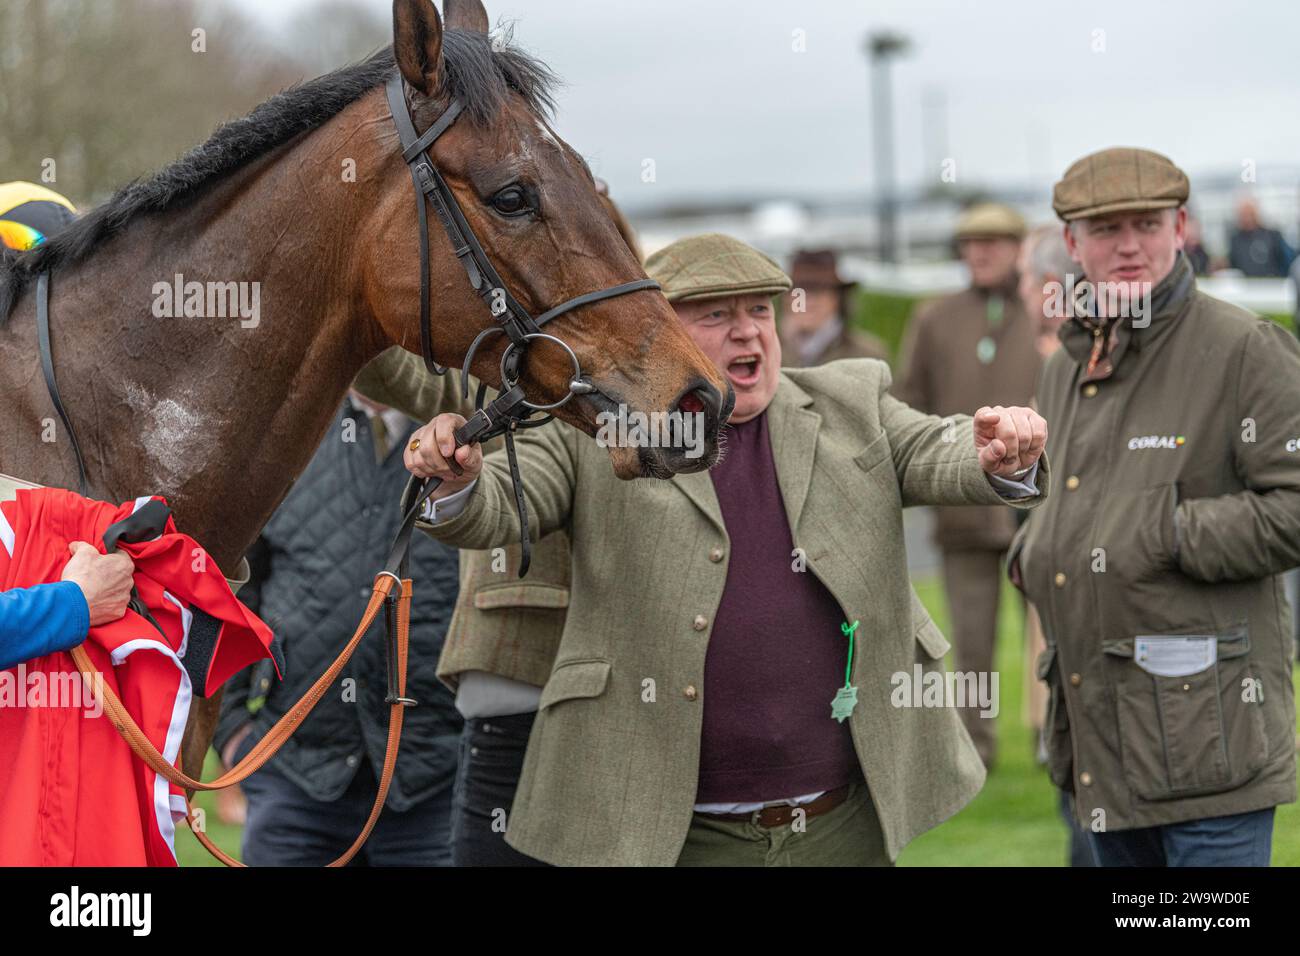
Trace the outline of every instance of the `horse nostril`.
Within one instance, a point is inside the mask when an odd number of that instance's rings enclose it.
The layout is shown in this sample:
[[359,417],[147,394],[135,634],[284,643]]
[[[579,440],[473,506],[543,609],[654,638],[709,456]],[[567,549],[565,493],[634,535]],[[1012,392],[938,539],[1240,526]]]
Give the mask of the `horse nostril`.
[[697,391],[691,391],[683,395],[678,404],[679,411],[689,414],[695,414],[704,411],[704,403]]

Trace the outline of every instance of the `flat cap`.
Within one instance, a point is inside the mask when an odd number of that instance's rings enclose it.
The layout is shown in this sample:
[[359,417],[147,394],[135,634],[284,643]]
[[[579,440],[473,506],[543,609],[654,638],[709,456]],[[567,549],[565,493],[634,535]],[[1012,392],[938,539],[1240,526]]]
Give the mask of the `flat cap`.
[[686,301],[754,294],[778,295],[791,289],[791,280],[771,258],[737,239],[722,234],[710,233],[681,239],[652,254],[644,264],[648,275],[659,282],[669,302]]
[[970,207],[959,218],[955,232],[956,239],[983,238],[1001,238],[1022,239],[1026,231],[1025,221],[1016,211],[1007,206],[995,203],[981,203]]
[[1146,149],[1115,147],[1090,154],[1072,164],[1054,188],[1053,208],[1062,220],[1068,221],[1116,212],[1178,207],[1187,201],[1190,187],[1187,175],[1164,155]]

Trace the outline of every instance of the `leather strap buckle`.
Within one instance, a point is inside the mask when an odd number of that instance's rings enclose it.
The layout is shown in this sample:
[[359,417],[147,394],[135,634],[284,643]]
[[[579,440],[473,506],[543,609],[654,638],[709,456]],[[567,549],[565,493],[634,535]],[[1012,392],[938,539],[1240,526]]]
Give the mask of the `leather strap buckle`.
[[421,161],[414,165],[414,171],[419,182],[421,190],[427,194],[434,192],[436,187],[431,166],[427,162]]

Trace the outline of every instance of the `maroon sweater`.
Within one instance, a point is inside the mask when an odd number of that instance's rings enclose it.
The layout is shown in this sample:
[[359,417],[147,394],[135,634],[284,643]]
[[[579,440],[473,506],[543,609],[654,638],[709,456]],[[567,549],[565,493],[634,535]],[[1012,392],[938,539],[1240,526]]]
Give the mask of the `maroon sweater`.
[[849,642],[840,630],[844,615],[836,600],[810,570],[792,571],[794,543],[779,487],[765,413],[750,421],[727,428],[725,459],[710,472],[731,544],[725,588],[709,640],[705,664],[702,735],[697,803],[771,801],[838,787],[857,778],[860,773],[848,726],[831,717],[831,702],[843,682]]

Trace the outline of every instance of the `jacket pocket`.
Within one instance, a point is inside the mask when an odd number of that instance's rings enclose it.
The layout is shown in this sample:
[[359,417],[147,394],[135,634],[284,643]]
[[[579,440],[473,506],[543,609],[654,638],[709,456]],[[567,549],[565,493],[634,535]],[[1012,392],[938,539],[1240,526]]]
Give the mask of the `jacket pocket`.
[[1267,760],[1267,744],[1260,688],[1251,664],[1249,633],[1244,627],[1233,631],[1209,635],[1143,635],[1151,637],[1215,637],[1216,644],[1215,662],[1195,673],[1173,676],[1147,672],[1134,659],[1134,638],[1102,643],[1116,696],[1122,766],[1130,788],[1145,800],[1163,800],[1213,794],[1235,789],[1256,776]]
[[928,659],[941,661],[952,647],[933,620],[924,604],[914,590],[909,588],[911,600],[911,620],[915,640]]
[[481,587],[475,593],[473,599],[475,607],[480,610],[521,607],[551,609],[562,609],[568,607],[570,593],[569,588],[539,583],[519,583],[509,582]]
[[917,630],[915,636],[918,643],[928,657],[932,660],[941,661],[952,647],[934,622],[927,618]]
[[1054,644],[1048,644],[1037,660],[1036,671],[1037,678],[1046,683],[1049,691],[1047,712],[1043,731],[1049,777],[1054,785],[1061,789],[1073,792],[1073,755],[1069,721],[1063,685],[1060,676],[1057,648]]
[[863,472],[870,472],[885,461],[892,458],[887,433],[883,431],[868,444],[862,452],[855,456],[854,461]]
[[611,668],[610,662],[602,660],[578,660],[560,663],[551,674],[542,692],[539,703],[539,711],[545,710],[556,704],[568,700],[600,697],[606,689]]

